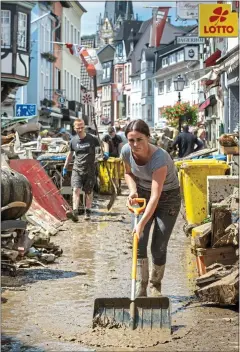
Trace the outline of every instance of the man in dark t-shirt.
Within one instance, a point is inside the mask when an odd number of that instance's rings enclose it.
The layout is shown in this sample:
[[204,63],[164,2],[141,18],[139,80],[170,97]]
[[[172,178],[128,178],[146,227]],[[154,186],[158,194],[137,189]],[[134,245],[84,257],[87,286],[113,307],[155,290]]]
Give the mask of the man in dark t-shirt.
[[[175,149],[178,144],[179,153],[178,153],[180,158],[182,158],[186,156],[203,148],[203,143],[195,136],[191,133],[189,132],[189,128],[186,124],[183,127],[183,132],[182,132],[177,136],[172,145],[172,148]],[[194,148],[196,143],[197,147],[198,148]]]
[[67,168],[70,161],[72,160],[73,154],[75,151],[75,156],[72,173],[71,181],[71,185],[73,189],[73,211],[67,211],[66,215],[74,221],[78,221],[78,211],[80,196],[80,191],[83,190],[86,196],[86,205],[85,218],[87,221],[90,217],[92,202],[93,191],[95,180],[95,173],[96,169],[95,162],[95,148],[99,146],[98,139],[94,136],[85,132],[85,125],[83,119],[76,119],[74,122],[74,129],[77,133],[72,139],[70,143],[70,151],[67,156],[63,170],[63,176],[67,175]]
[[104,136],[102,140],[104,143],[104,155],[107,160],[107,158],[108,156],[113,157],[119,157],[123,143],[122,138],[118,135],[116,133],[114,128],[113,127],[109,127],[108,130],[108,134]]

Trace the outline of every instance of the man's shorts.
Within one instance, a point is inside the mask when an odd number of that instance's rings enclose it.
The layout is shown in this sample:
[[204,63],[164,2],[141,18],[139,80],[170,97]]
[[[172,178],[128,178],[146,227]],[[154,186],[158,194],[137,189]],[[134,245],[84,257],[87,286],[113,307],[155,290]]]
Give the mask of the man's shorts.
[[86,194],[88,194],[92,193],[95,183],[95,175],[91,173],[83,173],[79,171],[75,170],[72,170],[71,183],[71,187],[74,188],[79,188],[83,190]]

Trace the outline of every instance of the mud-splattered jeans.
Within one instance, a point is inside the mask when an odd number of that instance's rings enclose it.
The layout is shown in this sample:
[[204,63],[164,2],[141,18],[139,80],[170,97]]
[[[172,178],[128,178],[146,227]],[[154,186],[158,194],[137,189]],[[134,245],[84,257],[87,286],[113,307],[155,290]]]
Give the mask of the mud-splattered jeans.
[[[154,222],[154,224],[151,247],[152,260],[155,265],[164,265],[166,262],[167,248],[168,242],[177,218],[180,210],[181,204],[180,188],[172,190],[162,192],[156,209],[153,215],[146,225],[143,234],[139,240],[138,249],[138,258],[147,258],[147,250],[149,235],[152,223]],[[142,189],[138,187],[138,196],[142,198],[146,198],[147,202],[149,201],[150,197],[150,192]]]

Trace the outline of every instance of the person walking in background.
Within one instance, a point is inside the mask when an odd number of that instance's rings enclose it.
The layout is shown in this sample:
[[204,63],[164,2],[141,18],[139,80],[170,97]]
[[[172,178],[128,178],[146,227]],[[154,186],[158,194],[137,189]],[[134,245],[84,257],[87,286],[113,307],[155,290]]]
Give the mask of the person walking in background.
[[200,140],[202,141],[204,149],[205,147],[206,149],[207,141],[206,143],[207,138],[207,134],[206,132],[205,125],[203,124],[199,124],[198,133],[198,135],[197,135]]
[[[203,144],[196,136],[189,132],[189,126],[187,125],[183,125],[183,132],[180,133],[175,139],[172,145],[173,150],[174,148],[175,150],[177,145],[178,147],[178,152],[179,158],[182,158],[186,156],[203,148]],[[195,149],[195,145],[196,143],[197,147]]]
[[113,128],[112,126],[108,128],[108,134],[103,137],[102,142],[103,140],[104,150],[104,159],[107,160],[109,156],[110,157],[119,157],[123,143],[122,139],[120,136],[116,134],[114,127]]
[[121,137],[123,145],[126,145],[124,144],[128,143],[128,141],[125,135],[125,132],[124,132],[122,127],[121,126],[117,126],[115,127],[116,131],[116,134]]
[[131,205],[134,204],[134,199],[139,197],[147,199],[147,205],[144,213],[134,230],[139,239],[138,245],[137,274],[137,286],[136,297],[146,296],[149,277],[149,271],[147,251],[148,241],[152,223],[154,223],[151,248],[152,256],[152,269],[150,279],[151,296],[161,296],[161,283],[164,275],[166,260],[168,242],[180,210],[181,202],[179,182],[176,170],[173,161],[168,153],[163,149],[153,145],[149,142],[150,134],[149,126],[141,119],[130,121],[126,129],[125,133],[129,143],[123,146],[121,154],[125,167],[125,178],[129,191],[128,201]]
[[95,171],[96,173],[95,157],[96,153],[95,148],[100,146],[97,137],[94,136],[85,132],[85,124],[83,119],[76,119],[74,122],[74,129],[76,134],[70,142],[70,151],[67,156],[64,166],[62,175],[65,177],[68,171],[67,168],[73,157],[74,152],[75,156],[73,167],[71,179],[71,185],[73,189],[73,211],[67,211],[66,214],[67,217],[75,222],[78,221],[78,212],[80,197],[80,191],[83,190],[86,196],[86,203],[85,218],[86,220],[90,219],[93,195],[93,190],[95,183]]

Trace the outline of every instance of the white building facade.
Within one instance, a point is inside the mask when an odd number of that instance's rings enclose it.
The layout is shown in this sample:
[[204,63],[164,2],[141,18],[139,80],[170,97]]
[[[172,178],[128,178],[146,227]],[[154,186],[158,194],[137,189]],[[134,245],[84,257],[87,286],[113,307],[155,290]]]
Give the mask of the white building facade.
[[[80,96],[81,88],[80,90],[81,80],[81,63],[80,58],[70,53],[69,49],[64,46],[62,48],[62,66],[61,79],[63,83],[65,91],[67,101],[75,101],[80,102]],[[72,8],[69,9],[63,8],[62,23],[62,37],[65,43],[78,44],[80,45],[81,41],[81,18],[84,12],[85,12],[81,5],[77,2],[72,2]]]
[[[154,79],[154,115],[155,119],[154,123],[155,125],[161,122],[163,109],[167,106],[173,106],[178,100],[178,92],[174,88],[174,80],[176,80],[179,74],[183,78],[185,82],[183,91],[180,92],[181,100],[183,102],[188,102],[193,105],[198,103],[197,85],[191,84],[192,80],[192,76],[190,73],[190,66],[191,62],[184,61],[184,51],[183,47],[179,47],[174,50],[170,52],[166,52],[161,56],[162,65],[161,69],[155,74]],[[199,68],[198,64],[196,61],[194,70],[198,70]]]
[[131,77],[131,119],[137,119],[142,118],[141,107],[141,95],[142,97],[141,82],[140,77],[137,75]]

